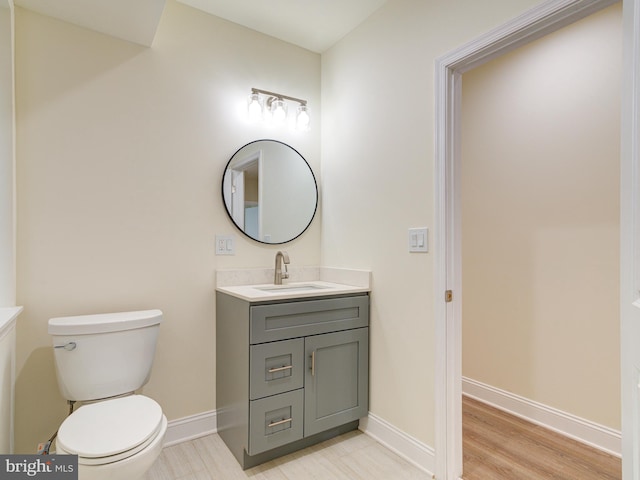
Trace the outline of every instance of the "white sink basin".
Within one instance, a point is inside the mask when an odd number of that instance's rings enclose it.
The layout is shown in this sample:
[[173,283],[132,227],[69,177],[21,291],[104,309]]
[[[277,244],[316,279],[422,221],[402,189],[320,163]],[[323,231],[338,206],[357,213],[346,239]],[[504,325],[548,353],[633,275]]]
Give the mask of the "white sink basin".
[[326,289],[331,287],[321,285],[313,284],[295,284],[291,285],[275,285],[254,287],[255,289],[266,292],[297,292],[313,290],[319,290]]

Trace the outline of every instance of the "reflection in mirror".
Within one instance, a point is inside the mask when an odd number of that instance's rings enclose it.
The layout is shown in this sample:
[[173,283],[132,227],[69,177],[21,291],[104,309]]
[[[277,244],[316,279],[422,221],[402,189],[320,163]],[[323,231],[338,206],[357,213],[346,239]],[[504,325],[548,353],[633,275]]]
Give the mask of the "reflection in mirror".
[[317,208],[318,195],[316,179],[308,163],[297,151],[288,145],[275,140],[257,140],[242,147],[232,156],[227,165],[223,176],[222,189],[223,200],[228,214],[238,228],[250,238],[264,243],[275,244],[285,243],[298,237],[309,227]]

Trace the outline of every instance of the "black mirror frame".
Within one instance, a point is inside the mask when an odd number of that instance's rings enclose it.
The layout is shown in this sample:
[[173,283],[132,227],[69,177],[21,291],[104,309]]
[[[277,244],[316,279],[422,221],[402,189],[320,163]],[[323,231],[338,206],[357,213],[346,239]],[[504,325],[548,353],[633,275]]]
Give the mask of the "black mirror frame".
[[[221,186],[221,198],[226,212],[233,225],[248,238],[259,243],[267,245],[280,245],[288,243],[300,237],[310,226],[314,219],[317,212],[319,200],[319,193],[317,181],[313,170],[308,162],[300,153],[300,152],[291,146],[281,141],[272,139],[259,139],[247,143],[236,150],[226,164],[222,175]],[[224,190],[224,180],[230,164],[233,160],[236,154],[249,145],[259,142],[265,142],[265,141],[277,143],[293,150],[307,166],[312,177],[316,193],[315,198],[315,205],[309,221],[301,231],[291,239],[280,242],[266,242],[255,238],[246,233],[244,230],[240,228],[233,218],[225,199]]]

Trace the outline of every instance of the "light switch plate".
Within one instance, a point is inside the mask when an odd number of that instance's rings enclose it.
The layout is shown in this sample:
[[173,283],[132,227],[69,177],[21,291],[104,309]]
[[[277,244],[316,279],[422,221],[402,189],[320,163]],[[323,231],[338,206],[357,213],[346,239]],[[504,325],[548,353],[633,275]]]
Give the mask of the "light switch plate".
[[409,252],[425,253],[428,252],[428,227],[420,227],[418,228],[408,228],[408,248]]
[[235,239],[233,235],[215,235],[215,255],[235,255]]

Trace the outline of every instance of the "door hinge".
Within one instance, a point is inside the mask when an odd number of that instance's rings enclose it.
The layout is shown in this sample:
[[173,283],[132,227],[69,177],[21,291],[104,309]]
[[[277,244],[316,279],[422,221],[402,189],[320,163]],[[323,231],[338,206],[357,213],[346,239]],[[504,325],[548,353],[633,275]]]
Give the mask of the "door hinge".
[[453,300],[453,294],[452,290],[449,290],[445,291],[445,302],[448,303],[452,302]]

